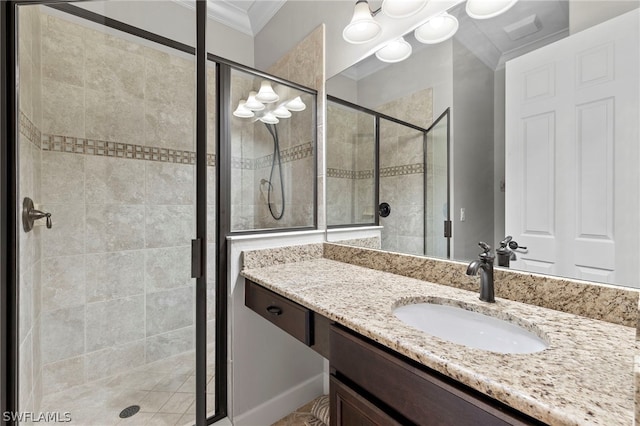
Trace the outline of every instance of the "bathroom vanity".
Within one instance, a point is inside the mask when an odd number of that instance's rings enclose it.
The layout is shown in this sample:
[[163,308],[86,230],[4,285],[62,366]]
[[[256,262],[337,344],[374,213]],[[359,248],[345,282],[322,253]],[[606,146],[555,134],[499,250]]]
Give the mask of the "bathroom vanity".
[[[634,328],[504,299],[497,293],[496,303],[488,306],[474,292],[330,259],[320,255],[315,258],[293,259],[277,259],[269,266],[251,267],[251,261],[242,273],[246,280],[246,306],[330,360],[330,387],[333,425],[364,424],[499,424],[628,425],[633,423],[634,402],[633,359],[636,349]],[[507,354],[475,349],[432,336],[407,325],[393,315],[394,308],[414,302],[452,301],[474,310],[526,324],[548,343],[548,348],[537,353]],[[382,256],[385,252],[352,248],[360,256]],[[410,262],[415,258],[406,255],[403,261]],[[455,262],[448,262],[449,267],[456,268]]]
[[330,360],[331,372],[330,383],[331,425],[375,424],[380,425],[424,424],[426,418],[432,424],[473,425],[518,425],[541,424],[535,420],[415,362],[346,328],[307,308],[277,294],[247,279],[245,286],[245,305],[255,312]]

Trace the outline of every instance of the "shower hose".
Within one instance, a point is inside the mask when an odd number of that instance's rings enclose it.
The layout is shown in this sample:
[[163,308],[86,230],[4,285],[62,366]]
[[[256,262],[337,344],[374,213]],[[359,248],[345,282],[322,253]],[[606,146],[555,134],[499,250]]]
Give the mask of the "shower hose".
[[[267,201],[270,213],[275,220],[279,220],[283,217],[285,209],[285,202],[284,191],[283,174],[281,162],[279,143],[279,139],[276,124],[269,124],[265,123],[266,128],[272,136],[274,141],[274,149],[272,157],[272,163],[269,178],[269,180],[265,182],[268,184]],[[276,163],[278,168],[281,194],[281,206],[279,215],[274,205],[271,201],[271,197],[273,190],[272,182],[275,168],[276,168]]]

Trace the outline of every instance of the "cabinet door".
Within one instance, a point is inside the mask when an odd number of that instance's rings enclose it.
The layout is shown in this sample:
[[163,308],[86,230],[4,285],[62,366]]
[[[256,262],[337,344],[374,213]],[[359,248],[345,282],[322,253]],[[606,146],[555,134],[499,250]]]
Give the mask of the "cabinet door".
[[400,424],[362,396],[332,376],[330,379],[330,400],[331,426],[365,426],[400,425]]

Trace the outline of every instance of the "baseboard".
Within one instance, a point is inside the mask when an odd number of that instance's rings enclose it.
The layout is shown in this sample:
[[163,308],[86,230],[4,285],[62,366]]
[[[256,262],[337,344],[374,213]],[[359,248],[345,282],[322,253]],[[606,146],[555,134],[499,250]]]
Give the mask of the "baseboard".
[[233,426],[245,426],[268,425],[274,423],[308,402],[323,394],[323,390],[324,374],[320,374],[305,381],[281,394],[274,397],[264,403],[233,418]]

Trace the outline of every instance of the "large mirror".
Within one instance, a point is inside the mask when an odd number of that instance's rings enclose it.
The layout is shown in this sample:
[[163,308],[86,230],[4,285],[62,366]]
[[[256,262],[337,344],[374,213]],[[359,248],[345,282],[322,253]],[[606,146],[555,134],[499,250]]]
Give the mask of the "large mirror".
[[[435,206],[424,206],[435,212],[449,210],[452,228],[450,258],[469,262],[479,254],[478,241],[485,241],[498,250],[502,246],[500,263],[513,269],[640,288],[639,151],[640,46],[638,1],[614,1],[520,0],[504,14],[490,19],[472,19],[466,14],[464,1],[447,10],[460,24],[454,37],[434,45],[417,42],[412,30],[404,38],[412,47],[411,56],[397,63],[383,63],[373,54],[326,81],[328,94],[374,111],[399,99],[404,107],[394,109],[395,118],[427,129],[445,110],[450,109],[449,200],[440,196]],[[382,249],[416,254],[415,250],[386,244],[384,228]],[[416,118],[414,106],[408,100],[415,97],[428,112]]]

